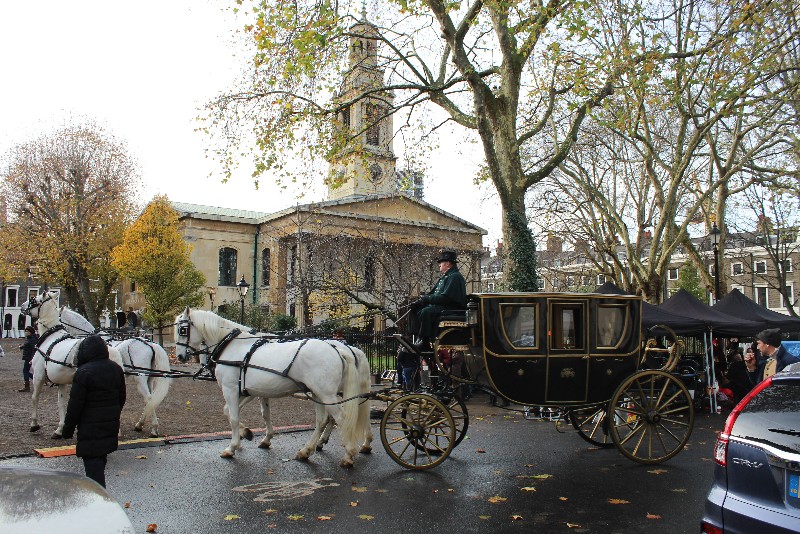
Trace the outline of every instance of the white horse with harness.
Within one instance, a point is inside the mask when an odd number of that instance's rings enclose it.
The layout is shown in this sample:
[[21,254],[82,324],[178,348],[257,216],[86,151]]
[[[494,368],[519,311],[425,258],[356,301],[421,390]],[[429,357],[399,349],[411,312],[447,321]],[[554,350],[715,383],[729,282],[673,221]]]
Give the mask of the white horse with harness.
[[[168,393],[171,381],[169,377],[171,369],[168,355],[162,346],[158,344],[141,337],[133,337],[121,340],[114,339],[111,333],[104,331],[96,332],[111,346],[115,347],[121,355],[126,374],[135,376],[137,388],[145,401],[145,407],[134,428],[138,432],[142,431],[145,422],[149,417],[151,421],[150,437],[159,437],[159,421],[155,410],[163,401]],[[62,307],[59,315],[61,323],[71,335],[78,337],[95,333],[95,328],[88,320],[78,313],[66,307]]]
[[[229,418],[232,432],[231,443],[220,455],[225,458],[233,457],[241,447],[241,437],[253,434],[241,425],[239,419],[239,409],[255,396],[261,400],[262,415],[268,423],[269,413],[268,399],[283,397],[300,391],[310,393],[316,405],[316,428],[309,440],[295,457],[300,460],[308,459],[323,442],[322,437],[330,417],[339,427],[345,451],[341,464],[345,468],[353,465],[356,452],[356,443],[363,438],[362,452],[368,452],[372,436],[369,426],[369,412],[365,396],[369,390],[369,369],[365,357],[357,369],[355,352],[338,345],[315,339],[286,342],[270,342],[272,338],[242,333],[241,326],[207,311],[186,309],[176,319],[176,345],[182,349],[177,351],[178,358],[186,360],[191,353],[200,354],[204,343],[211,351],[207,364],[213,368],[225,400],[225,413]],[[269,447],[270,431],[259,446]],[[343,400],[339,402],[337,394],[341,387]]]
[[[71,384],[76,370],[75,360],[81,340],[69,334],[59,320],[58,308],[55,299],[57,292],[50,291],[42,294],[23,305],[21,311],[37,320],[39,336],[36,353],[32,361],[33,377],[31,432],[35,432],[41,428],[38,421],[38,403],[42,388],[46,380],[58,386],[59,425],[51,438],[61,439],[66,415],[67,386]],[[113,347],[109,347],[109,359],[123,367],[121,354]]]

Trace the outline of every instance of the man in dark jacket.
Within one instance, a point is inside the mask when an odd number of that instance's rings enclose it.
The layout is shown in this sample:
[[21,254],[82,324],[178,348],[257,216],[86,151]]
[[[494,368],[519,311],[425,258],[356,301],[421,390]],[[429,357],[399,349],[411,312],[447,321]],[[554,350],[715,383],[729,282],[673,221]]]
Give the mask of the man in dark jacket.
[[99,336],[94,335],[86,337],[80,344],[76,359],[78,368],[73,379],[63,432],[63,438],[71,438],[77,425],[77,436],[76,455],[83,459],[86,475],[105,487],[105,470],[108,454],[117,450],[121,411],[126,401],[126,390],[124,374],[121,367],[109,359],[108,347]]
[[18,390],[20,392],[30,392],[30,381],[32,380],[33,376],[31,372],[31,362],[36,353],[37,348],[38,336],[34,327],[29,325],[24,328],[26,340],[24,344],[19,347],[22,351],[23,369],[23,376],[24,384],[23,388]]
[[791,364],[800,362],[800,358],[791,354],[782,346],[780,330],[776,328],[774,329],[767,329],[760,332],[756,335],[758,349],[764,357],[774,359],[776,364],[775,373],[780,372],[787,366]]
[[430,341],[436,333],[436,324],[442,311],[450,309],[464,309],[466,305],[466,283],[456,264],[456,253],[451,250],[441,249],[437,258],[439,270],[442,275],[432,289],[412,304],[412,313],[410,317],[410,325],[412,332],[417,333],[419,337],[418,347],[422,350],[428,349]]

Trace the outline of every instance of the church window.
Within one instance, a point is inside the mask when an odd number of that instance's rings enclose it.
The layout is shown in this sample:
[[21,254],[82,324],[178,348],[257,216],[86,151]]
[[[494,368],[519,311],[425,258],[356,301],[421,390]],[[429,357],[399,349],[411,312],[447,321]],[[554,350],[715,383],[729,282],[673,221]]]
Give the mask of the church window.
[[368,256],[365,258],[364,273],[364,290],[370,290],[374,289],[375,285],[375,264],[373,256]]
[[262,250],[261,264],[262,270],[262,286],[268,287],[270,282],[270,248],[266,248]]
[[219,250],[219,269],[218,286],[236,286],[237,257],[237,250],[229,247],[224,247]]
[[344,108],[341,112],[342,122],[344,126],[349,127],[351,123],[351,119],[350,108],[349,106]]

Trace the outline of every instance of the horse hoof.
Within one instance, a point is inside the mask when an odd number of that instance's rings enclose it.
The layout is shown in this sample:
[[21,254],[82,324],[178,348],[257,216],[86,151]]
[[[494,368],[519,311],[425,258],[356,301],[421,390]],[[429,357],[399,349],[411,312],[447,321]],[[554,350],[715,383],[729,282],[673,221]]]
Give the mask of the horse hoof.
[[231,452],[227,450],[224,450],[220,455],[221,458],[224,458],[229,459],[234,457],[234,454]]
[[62,435],[58,433],[55,433],[51,435],[51,439],[57,440],[59,439],[63,439],[63,437]]
[[260,444],[259,442],[258,448],[265,449],[269,449],[271,445],[270,443],[261,442]]
[[340,466],[343,468],[351,468],[355,465],[354,464],[353,460],[345,459],[344,459],[340,462]]
[[316,446],[316,450],[318,451],[322,451],[324,446],[324,444],[319,444]]
[[35,432],[39,430],[40,430],[41,426],[39,425],[34,425],[30,427],[29,432]]
[[372,451],[372,447],[370,446],[362,446],[359,452],[363,454],[370,454]]
[[134,425],[134,431],[138,432],[142,432],[143,428],[144,427],[140,425],[136,425],[135,427]]
[[304,462],[308,462],[309,461],[309,457],[300,453],[299,453],[295,456],[295,460]]
[[159,432],[151,432],[149,436],[151,438],[157,438],[162,437],[157,433]]
[[254,437],[254,435],[251,429],[247,428],[245,428],[243,433],[242,438],[248,440],[248,441],[252,441]]

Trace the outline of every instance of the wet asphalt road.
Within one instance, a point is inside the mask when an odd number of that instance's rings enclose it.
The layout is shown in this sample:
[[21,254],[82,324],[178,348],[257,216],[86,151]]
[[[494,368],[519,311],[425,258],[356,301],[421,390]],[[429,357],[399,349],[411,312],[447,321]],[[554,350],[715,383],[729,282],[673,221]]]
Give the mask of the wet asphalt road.
[[[682,453],[658,467],[632,463],[614,449],[596,450],[571,431],[560,434],[551,422],[525,420],[520,413],[471,418],[467,437],[440,466],[428,471],[407,471],[392,461],[380,444],[378,424],[372,424],[376,439],[372,455],[359,455],[354,468],[346,471],[338,466],[342,449],[335,435],[324,451],[307,463],[290,460],[310,434],[306,431],[277,434],[269,451],[256,448],[257,441],[247,442],[234,460],[223,460],[218,456],[228,441],[208,440],[121,450],[109,456],[107,475],[109,493],[121,503],[131,503],[127,511],[136,531],[144,533],[149,524],[157,524],[157,533],[325,532],[425,532],[448,533],[487,532],[698,533],[705,495],[710,485],[714,466],[710,458],[716,432],[723,426],[724,417],[698,414],[689,447]],[[71,456],[47,459],[33,457],[4,460],[0,465],[18,465],[83,473],[81,460]]]

